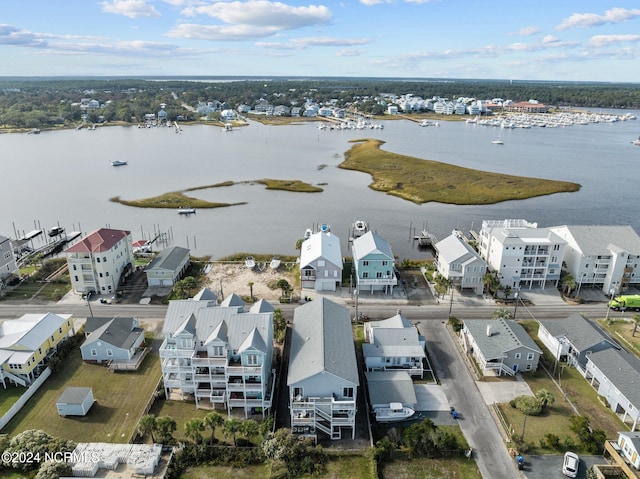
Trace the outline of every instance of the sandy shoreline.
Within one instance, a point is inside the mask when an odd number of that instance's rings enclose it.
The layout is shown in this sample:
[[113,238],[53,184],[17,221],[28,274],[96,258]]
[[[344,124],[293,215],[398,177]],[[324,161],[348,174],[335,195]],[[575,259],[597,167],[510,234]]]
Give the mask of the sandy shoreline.
[[295,288],[298,272],[297,265],[288,266],[283,264],[275,271],[270,270],[268,263],[264,271],[260,272],[257,268],[249,269],[242,263],[213,263],[211,269],[207,274],[207,287],[219,296],[226,297],[233,293],[245,298],[249,298],[251,293],[250,282],[252,282],[253,296],[256,300],[264,299],[274,304],[278,303],[282,291],[274,285],[281,279],[285,279]]

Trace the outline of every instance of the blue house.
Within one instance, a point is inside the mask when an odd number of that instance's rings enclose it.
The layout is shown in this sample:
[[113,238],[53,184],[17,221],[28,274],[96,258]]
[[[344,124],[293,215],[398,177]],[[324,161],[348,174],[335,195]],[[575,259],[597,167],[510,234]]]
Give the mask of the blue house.
[[368,291],[373,294],[376,291],[382,291],[388,294],[393,294],[393,288],[397,283],[397,278],[394,271],[395,263],[394,257],[388,242],[373,232],[369,231],[358,238],[354,239],[352,248],[354,273],[355,273],[357,286],[358,291]]

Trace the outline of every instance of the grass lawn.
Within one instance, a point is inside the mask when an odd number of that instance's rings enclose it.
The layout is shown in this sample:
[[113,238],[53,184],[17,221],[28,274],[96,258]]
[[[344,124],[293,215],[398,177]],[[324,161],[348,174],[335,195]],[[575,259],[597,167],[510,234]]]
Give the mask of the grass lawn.
[[418,458],[400,457],[397,453],[393,460],[386,463],[380,467],[380,479],[479,479],[482,477],[474,460],[469,460],[464,457],[431,459],[429,458]]
[[382,150],[383,140],[353,140],[354,146],[345,153],[345,161],[338,166],[341,168],[365,172],[372,176],[373,181],[370,187],[418,204],[429,202],[437,202],[449,204],[492,204],[504,201],[522,199],[562,192],[574,192],[580,190],[580,185],[568,182],[515,176],[470,169],[436,161],[406,156]]
[[21,387],[11,386],[13,385],[8,384],[6,389],[0,389],[0,416],[4,415],[11,407],[19,397],[23,394],[25,389]]
[[7,292],[3,299],[8,300],[23,300],[33,298],[48,301],[57,301],[72,288],[69,283],[55,282],[45,283],[26,281],[11,291]]
[[[84,364],[81,358],[80,350],[76,349],[63,362],[61,369],[49,378],[2,432],[11,435],[29,429],[41,429],[52,435],[81,442],[126,442],[135,429],[142,411],[160,379],[160,364],[157,355],[149,354],[138,372],[110,373],[105,366]],[[86,417],[71,417],[63,418],[58,415],[55,402],[67,386],[80,386],[93,388],[93,394],[96,402]]]
[[190,467],[180,475],[180,479],[208,479],[212,478],[219,479],[266,479],[270,477],[270,467],[267,465],[254,465],[241,468],[235,468],[227,466],[210,466]]
[[[177,427],[176,432],[172,435],[179,440],[186,440],[184,433],[186,422],[195,418],[202,419],[213,410],[201,409],[196,409],[195,402],[157,399],[149,412],[157,417],[167,416],[172,418],[176,421]],[[216,429],[215,437],[222,443],[232,444],[232,438],[227,439],[223,436],[221,426]],[[211,432],[208,428],[201,432],[206,442],[210,437]],[[225,420],[227,416],[226,410],[216,410]]]
[[[617,340],[623,343],[628,348],[633,351],[636,355],[640,357],[640,328],[639,326],[636,332],[636,336],[632,336],[634,325],[633,321],[626,321],[619,319],[615,319],[606,321],[603,319],[597,321],[599,325],[605,329]],[[613,312],[617,315],[621,314],[618,312]]]

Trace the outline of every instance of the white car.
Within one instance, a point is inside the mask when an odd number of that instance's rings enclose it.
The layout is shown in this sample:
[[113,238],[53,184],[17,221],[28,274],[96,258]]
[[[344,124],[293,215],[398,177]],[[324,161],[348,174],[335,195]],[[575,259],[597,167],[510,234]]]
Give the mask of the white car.
[[572,478],[576,478],[577,476],[579,465],[579,457],[575,453],[571,452],[566,452],[564,456],[562,472],[565,476]]

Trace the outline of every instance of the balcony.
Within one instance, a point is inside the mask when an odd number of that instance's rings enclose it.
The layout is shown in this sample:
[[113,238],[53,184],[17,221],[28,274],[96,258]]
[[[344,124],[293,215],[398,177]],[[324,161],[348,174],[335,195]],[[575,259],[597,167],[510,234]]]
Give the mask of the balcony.
[[375,285],[397,285],[397,278],[394,276],[390,276],[386,278],[358,278],[358,283],[360,286]]
[[228,375],[237,375],[248,374],[256,376],[262,376],[262,366],[228,366],[226,370]]
[[193,357],[192,362],[195,366],[206,367],[225,367],[227,364],[227,358],[217,357],[211,357],[201,356],[202,352],[198,352],[196,356]]
[[160,358],[192,358],[194,355],[194,351],[187,349],[179,349],[173,344],[166,344],[166,339],[159,351]]

